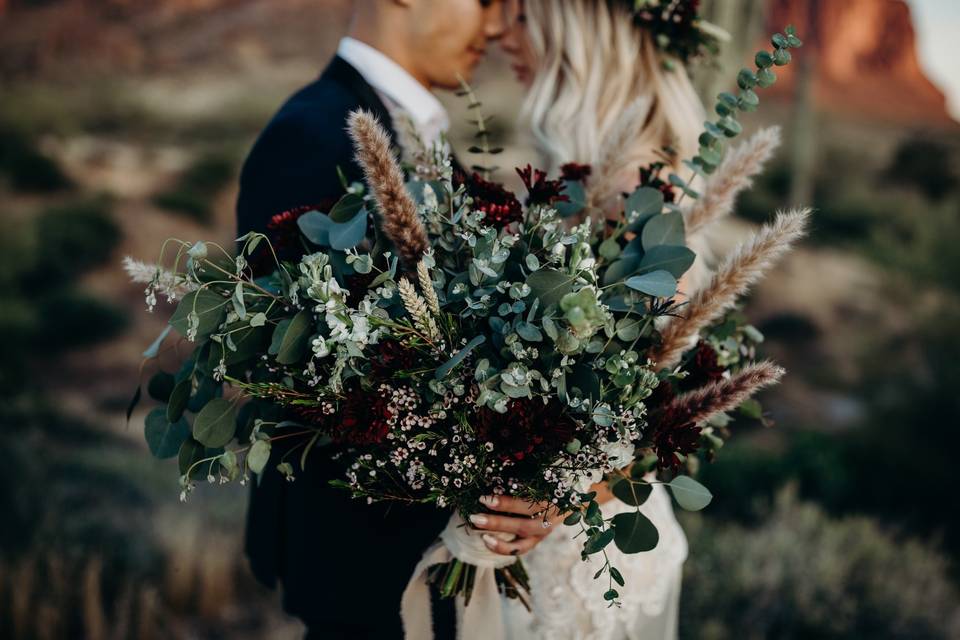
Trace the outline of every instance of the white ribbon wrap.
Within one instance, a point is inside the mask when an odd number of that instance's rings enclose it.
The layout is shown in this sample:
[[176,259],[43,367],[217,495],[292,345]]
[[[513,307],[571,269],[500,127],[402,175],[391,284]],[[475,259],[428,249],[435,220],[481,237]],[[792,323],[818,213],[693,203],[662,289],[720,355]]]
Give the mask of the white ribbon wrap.
[[414,571],[401,599],[401,615],[407,640],[433,640],[432,613],[427,571],[432,566],[456,559],[477,567],[470,605],[465,607],[463,596],[456,598],[458,640],[505,640],[505,631],[501,598],[496,584],[495,571],[513,564],[518,559],[492,552],[486,547],[479,531],[471,529],[458,514],[454,512],[440,536],[440,540],[428,549]]

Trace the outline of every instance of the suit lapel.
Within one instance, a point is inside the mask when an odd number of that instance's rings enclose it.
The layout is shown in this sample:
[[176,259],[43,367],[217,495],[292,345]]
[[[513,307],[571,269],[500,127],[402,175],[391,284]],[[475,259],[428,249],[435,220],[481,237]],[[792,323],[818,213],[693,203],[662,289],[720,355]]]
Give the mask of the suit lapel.
[[321,77],[333,81],[339,84],[356,97],[359,104],[374,114],[386,129],[394,146],[399,144],[390,113],[376,92],[356,69],[339,56],[335,56],[323,73]]

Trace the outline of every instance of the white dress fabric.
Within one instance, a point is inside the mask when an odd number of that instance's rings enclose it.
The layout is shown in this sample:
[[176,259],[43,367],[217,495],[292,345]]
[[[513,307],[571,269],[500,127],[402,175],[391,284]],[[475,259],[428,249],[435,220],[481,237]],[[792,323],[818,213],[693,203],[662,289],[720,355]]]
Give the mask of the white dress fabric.
[[[582,536],[574,539],[579,527],[561,526],[522,559],[530,576],[532,613],[527,611],[519,601],[503,598],[507,640],[671,640],[676,638],[682,567],[688,552],[687,540],[673,513],[671,499],[663,485],[657,484],[646,502],[639,508],[657,527],[660,537],[657,547],[650,552],[628,555],[621,553],[612,543],[606,549],[612,563],[623,575],[627,586],[618,588],[622,607],[609,607],[602,594],[610,587],[606,575],[594,580],[593,576],[602,564],[602,555],[591,556],[588,562],[581,561]],[[618,500],[613,500],[601,506],[605,518],[634,509]]]

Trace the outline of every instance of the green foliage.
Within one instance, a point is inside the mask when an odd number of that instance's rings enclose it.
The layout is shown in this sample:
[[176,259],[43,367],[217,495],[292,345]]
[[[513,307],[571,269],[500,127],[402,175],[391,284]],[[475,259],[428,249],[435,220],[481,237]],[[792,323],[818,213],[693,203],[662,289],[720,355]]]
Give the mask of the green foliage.
[[125,309],[111,302],[107,302],[76,290],[61,289],[44,293],[31,302],[35,310],[36,323],[33,327],[30,343],[40,354],[53,354],[70,349],[98,344],[122,333],[129,325],[129,318]]
[[211,221],[213,200],[222,189],[233,179],[235,171],[235,159],[224,154],[212,153],[200,157],[186,169],[171,189],[154,197],[154,203],[164,209],[185,215],[205,225]]
[[[698,175],[705,176],[712,174],[722,161],[726,138],[735,138],[744,130],[737,118],[739,112],[753,112],[759,107],[759,97],[754,89],[770,87],[776,81],[776,75],[771,67],[788,65],[792,59],[789,50],[803,45],[792,26],[788,26],[783,34],[777,33],[771,39],[773,51],[759,51],[754,58],[756,69],[742,68],[736,78],[739,94],[725,92],[718,94],[714,109],[719,118],[715,121],[705,123],[705,131],[699,138],[701,146],[698,155],[684,163]],[[698,197],[688,187],[686,181],[672,173],[669,181],[692,197]]]
[[[955,510],[945,509],[941,491],[926,488],[953,487],[960,482],[951,447],[942,444],[953,441],[960,402],[955,390],[960,386],[960,339],[955,330],[960,324],[959,312],[950,311],[917,321],[909,336],[898,336],[874,345],[860,364],[867,375],[860,388],[849,391],[866,402],[866,413],[860,426],[835,434],[808,432],[792,433],[781,451],[765,451],[737,441],[725,447],[714,463],[701,467],[700,479],[717,494],[710,514],[751,522],[765,515],[778,489],[794,481],[804,498],[817,501],[832,514],[862,513],[879,517],[914,534],[942,536],[944,549],[960,560],[960,519]],[[906,370],[925,372],[921,375],[904,375]],[[891,482],[890,478],[910,478],[904,482]]]
[[35,247],[39,258],[31,279],[35,283],[41,281],[58,282],[104,264],[110,259],[121,238],[121,230],[110,213],[111,202],[108,198],[100,197],[80,200],[47,208],[40,213],[35,222]]
[[875,520],[857,517],[834,520],[814,505],[799,503],[791,492],[780,493],[771,517],[756,529],[718,523],[705,518],[688,520],[686,528],[692,549],[686,564],[680,618],[680,637],[712,640],[772,638],[952,638],[960,624],[960,596],[948,577],[946,559],[932,547],[887,533]]
[[106,200],[88,200],[47,209],[26,222],[15,226],[0,238],[0,327],[6,339],[3,358],[0,362],[0,397],[14,397],[35,384],[33,370],[42,366],[46,358],[53,358],[73,348],[95,344],[114,336],[126,328],[128,321],[126,313],[118,307],[82,292],[77,286],[78,279],[88,270],[105,262],[111,255],[120,237],[119,229],[110,216]]
[[615,533],[614,540],[618,549],[627,554],[640,553],[653,550],[659,542],[659,533],[655,525],[642,512],[638,510],[617,514],[613,519],[612,523]]
[[0,179],[6,179],[14,190],[26,192],[43,193],[53,192],[65,189],[71,186],[71,182],[55,161],[37,150],[34,140],[17,129],[0,123]]
[[960,182],[956,172],[953,148],[941,141],[922,137],[912,137],[900,142],[888,167],[883,173],[881,179],[884,184],[902,186],[918,190],[931,200],[939,201],[955,190]]

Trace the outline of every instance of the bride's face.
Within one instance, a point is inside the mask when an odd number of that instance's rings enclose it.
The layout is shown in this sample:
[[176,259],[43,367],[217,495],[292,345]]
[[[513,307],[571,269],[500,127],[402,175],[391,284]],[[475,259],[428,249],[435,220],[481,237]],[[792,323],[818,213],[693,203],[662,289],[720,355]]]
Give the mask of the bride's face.
[[532,84],[537,65],[537,61],[530,43],[525,12],[524,0],[515,0],[510,3],[514,17],[501,39],[501,44],[504,51],[510,56],[512,68],[519,82],[528,87]]

